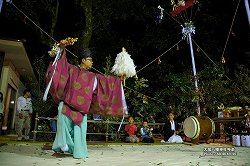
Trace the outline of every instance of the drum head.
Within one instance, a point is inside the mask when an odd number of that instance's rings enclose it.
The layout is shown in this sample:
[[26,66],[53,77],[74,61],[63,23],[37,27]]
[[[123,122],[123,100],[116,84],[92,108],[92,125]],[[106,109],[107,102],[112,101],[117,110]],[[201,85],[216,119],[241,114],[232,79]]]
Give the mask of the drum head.
[[187,118],[184,121],[183,126],[184,134],[188,137],[194,139],[198,138],[198,137],[200,133],[200,126],[197,118],[193,116],[191,116]]

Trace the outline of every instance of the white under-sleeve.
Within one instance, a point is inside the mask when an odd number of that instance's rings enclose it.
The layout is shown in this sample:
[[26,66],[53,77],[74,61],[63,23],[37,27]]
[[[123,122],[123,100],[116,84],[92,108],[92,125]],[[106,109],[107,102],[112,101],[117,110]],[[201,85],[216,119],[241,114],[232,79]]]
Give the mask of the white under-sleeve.
[[93,91],[96,89],[97,85],[97,79],[95,75],[94,85],[93,86]]
[[126,101],[123,87],[122,82],[121,84],[122,98],[122,103],[124,115],[125,113],[127,116],[128,112]]

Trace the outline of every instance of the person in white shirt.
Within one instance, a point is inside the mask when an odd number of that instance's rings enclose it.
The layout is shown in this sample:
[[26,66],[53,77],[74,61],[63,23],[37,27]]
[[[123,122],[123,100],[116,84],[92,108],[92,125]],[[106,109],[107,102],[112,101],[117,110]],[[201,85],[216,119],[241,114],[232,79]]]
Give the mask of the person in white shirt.
[[29,140],[29,136],[31,125],[31,119],[33,110],[32,107],[32,102],[30,96],[31,98],[31,93],[30,89],[25,89],[23,93],[23,96],[20,96],[17,101],[17,114],[18,116],[17,125],[16,127],[18,136],[17,140],[20,141],[22,140],[23,133],[23,129],[25,129],[24,136],[24,140],[28,141]]

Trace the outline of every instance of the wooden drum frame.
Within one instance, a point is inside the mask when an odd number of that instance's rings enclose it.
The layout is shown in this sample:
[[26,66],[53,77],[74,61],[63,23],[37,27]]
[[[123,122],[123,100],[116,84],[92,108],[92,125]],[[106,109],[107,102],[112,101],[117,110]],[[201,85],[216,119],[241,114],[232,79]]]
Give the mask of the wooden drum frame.
[[184,120],[183,127],[184,132],[187,137],[190,138],[192,143],[204,142],[208,142],[209,138],[211,137],[215,130],[215,125],[213,120],[206,116],[190,116]]

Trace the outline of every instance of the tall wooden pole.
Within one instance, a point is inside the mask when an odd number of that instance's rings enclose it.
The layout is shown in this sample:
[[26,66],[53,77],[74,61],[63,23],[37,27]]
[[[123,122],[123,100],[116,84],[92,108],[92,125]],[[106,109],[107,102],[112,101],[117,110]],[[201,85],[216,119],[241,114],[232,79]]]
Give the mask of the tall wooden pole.
[[250,13],[249,4],[248,0],[244,0],[247,14],[248,18],[249,25],[250,27]]
[[[195,63],[193,50],[192,41],[191,35],[190,32],[188,36],[189,38],[189,42],[191,54],[192,61],[192,65],[194,78],[194,83],[196,92],[200,91],[199,90],[198,85],[198,81],[196,72],[196,68]],[[200,114],[200,110],[199,97],[196,101],[197,113],[198,117]]]
[[[187,38],[188,37],[190,49],[191,54],[192,64],[194,79],[194,83],[196,92],[200,91],[199,90],[198,85],[198,81],[196,72],[196,68],[195,64],[193,48],[192,41],[192,32],[194,35],[195,31],[195,27],[194,27],[192,22],[191,21],[186,23],[185,24],[185,28],[184,26],[182,30],[183,36],[183,38]],[[200,116],[200,110],[199,97],[196,101],[196,103],[197,115]]]

